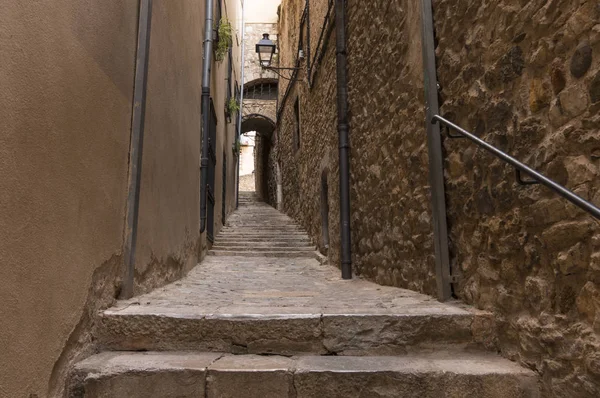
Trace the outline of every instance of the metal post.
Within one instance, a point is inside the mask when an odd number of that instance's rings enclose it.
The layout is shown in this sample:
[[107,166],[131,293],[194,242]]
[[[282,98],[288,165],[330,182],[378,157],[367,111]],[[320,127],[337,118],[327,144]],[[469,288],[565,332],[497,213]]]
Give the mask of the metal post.
[[128,193],[125,222],[123,251],[124,259],[124,273],[120,297],[123,299],[132,298],[134,291],[135,256],[136,247],[138,222],[140,189],[145,115],[151,28],[152,8],[152,0],[140,0],[139,12],[138,35],[132,118],[132,129],[130,147],[130,156],[128,176]]
[[437,78],[435,56],[432,0],[422,0],[422,50],[424,69],[424,81],[426,108],[426,124],[429,159],[429,176],[431,191],[436,271],[437,291],[439,300],[444,301],[451,298],[451,278],[448,243],[448,231],[447,227],[442,146],[439,125],[430,123],[433,117],[439,113]]

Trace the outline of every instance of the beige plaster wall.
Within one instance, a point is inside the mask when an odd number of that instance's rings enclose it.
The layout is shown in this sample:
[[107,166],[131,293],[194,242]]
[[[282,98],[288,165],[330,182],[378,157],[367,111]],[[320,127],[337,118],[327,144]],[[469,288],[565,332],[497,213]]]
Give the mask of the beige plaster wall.
[[[128,167],[139,1],[50,0],[39,2],[6,0],[0,13],[0,182],[0,386],[0,398],[61,396],[65,377],[72,364],[96,350],[93,337],[98,311],[112,304],[118,295],[123,267],[122,249],[127,190]],[[201,135],[200,112],[204,2],[197,0],[155,0],[153,11],[136,270],[136,294],[180,277],[197,262],[206,238],[199,235],[199,159]],[[228,158],[226,211],[231,211],[235,202],[235,171],[232,148],[236,124],[226,122],[224,114],[227,62],[213,65],[212,93],[219,118],[216,185],[215,225],[221,225],[222,155]],[[240,0],[224,0],[223,12],[234,22],[239,15]],[[240,80],[239,42],[234,39],[234,75],[231,84]]]
[[[227,97],[227,84],[231,84],[232,95],[235,93],[234,88],[235,84],[241,84],[241,71],[240,67],[241,53],[241,42],[233,38],[233,70],[231,82],[227,81],[228,61],[227,57],[221,62],[216,62],[212,68],[211,81],[211,92],[217,116],[217,141],[215,145],[215,153],[217,159],[215,181],[215,236],[219,232],[223,224],[222,202],[223,198],[223,184],[224,158],[226,163],[226,213],[227,215],[235,208],[235,199],[237,160],[233,153],[236,131],[237,115],[233,115],[230,120],[225,115],[225,105]],[[235,27],[234,21],[241,17],[241,3],[237,0],[223,0],[222,15]]]
[[199,231],[200,221],[199,200],[200,174],[201,88],[203,53],[204,2],[195,0],[154,0],[148,79],[138,234],[138,243],[136,255],[136,294],[170,280],[177,279],[197,263],[200,238]]
[[90,0],[72,1],[68,0],[36,1],[7,0],[2,2],[0,17],[0,161],[0,359],[0,397],[44,397],[56,361],[67,344],[69,336],[80,321],[94,272],[117,269],[122,243],[126,189],[138,4],[134,1],[109,0],[100,2]]

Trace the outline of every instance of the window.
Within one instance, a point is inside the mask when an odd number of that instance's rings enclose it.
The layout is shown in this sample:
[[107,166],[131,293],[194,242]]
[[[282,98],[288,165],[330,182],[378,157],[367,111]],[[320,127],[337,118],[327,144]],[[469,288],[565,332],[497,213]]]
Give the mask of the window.
[[277,100],[278,92],[278,85],[277,81],[267,81],[251,84],[247,84],[244,88],[244,98],[247,99],[270,100]]
[[298,151],[300,147],[301,125],[300,108],[300,104],[299,97],[297,97],[294,106],[295,126],[293,140],[294,151]]

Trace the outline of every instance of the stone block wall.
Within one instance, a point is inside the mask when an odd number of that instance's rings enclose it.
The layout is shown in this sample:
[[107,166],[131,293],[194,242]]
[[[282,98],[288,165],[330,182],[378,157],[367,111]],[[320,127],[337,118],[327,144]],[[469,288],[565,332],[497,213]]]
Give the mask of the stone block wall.
[[358,273],[381,284],[403,287],[435,295],[433,232],[431,221],[430,198],[428,183],[428,158],[424,119],[423,72],[421,47],[420,0],[373,1],[367,8],[361,1],[350,0],[348,4],[348,61],[352,157],[351,161],[352,185],[352,203],[353,263]]
[[277,79],[278,77],[275,72],[262,69],[259,62],[259,58],[255,48],[256,44],[261,40],[264,33],[268,33],[273,41],[277,42],[277,24],[271,23],[246,23],[245,28],[244,47],[245,45],[244,68],[245,72],[244,79],[244,84],[259,79]]
[[[361,1],[348,1],[348,65],[351,131],[351,207],[353,264],[356,273],[382,284],[405,287],[432,294],[435,290],[432,230],[429,202],[426,136],[424,131],[422,67],[421,58],[419,1],[376,1],[368,7]],[[339,187],[336,91],[335,30],[329,36],[322,63],[314,66],[316,77],[312,89],[308,87],[304,71],[286,103],[280,121],[280,155],[283,173],[283,194],[286,212],[301,220],[316,243],[322,247],[321,184],[324,170],[328,181],[330,261],[336,265],[339,261]],[[283,1],[280,44],[282,64],[290,65],[295,59],[295,51],[304,1]],[[328,2],[311,1],[310,20],[313,59],[318,57],[316,46],[328,7]],[[293,152],[294,102],[299,96],[301,107],[301,145],[297,152]],[[413,38],[409,40],[397,40],[399,36]],[[385,54],[379,58],[372,54]]]
[[[313,86],[309,88],[306,79],[306,62],[302,61],[297,83],[293,84],[281,112],[278,122],[278,157],[282,173],[283,208],[286,213],[300,222],[323,253],[328,252],[331,264],[339,264],[339,179],[336,123],[335,34],[332,34]],[[304,8],[304,1],[284,0],[282,4],[280,27],[280,65],[295,65],[299,38],[299,24]],[[323,239],[321,211],[321,182],[324,175],[328,182],[329,226],[329,245],[331,249],[327,251]],[[311,21],[321,21],[310,25],[315,27],[311,35],[315,46],[327,8],[327,2],[311,1]],[[299,100],[300,116],[300,137],[298,149],[294,145],[294,135],[296,127],[294,105]],[[280,86],[280,103],[283,103],[288,82],[281,81]]]
[[[541,373],[546,397],[594,397],[600,395],[600,235],[597,221],[542,186],[521,186],[516,183],[514,169],[465,141],[444,138],[446,190],[451,258],[454,272],[461,276],[453,291],[462,301],[495,313],[500,353]],[[434,2],[438,70],[442,114],[596,204],[600,204],[600,60],[600,7],[596,1],[576,0],[491,1],[481,2],[439,0]],[[379,283],[403,287],[435,295],[435,282],[422,71],[420,0],[404,0],[363,2],[349,0],[347,9],[349,96],[350,100],[352,255],[355,273]],[[323,171],[328,176],[330,236],[329,257],[332,264],[339,264],[339,217],[335,74],[335,35],[333,31],[311,88],[303,69],[284,102],[285,85],[280,91],[281,114],[278,123],[278,159],[282,168],[284,210],[302,224],[323,251],[320,194]],[[305,0],[285,0],[282,5],[280,44],[282,65],[293,65]],[[311,36],[315,45],[327,6],[311,2]],[[301,124],[300,149],[294,151],[295,99],[300,101]]]
[[[570,397],[600,397],[600,228],[593,218],[542,186],[521,186],[516,183],[512,168],[464,140],[446,140],[446,181],[453,268],[462,276],[455,293],[466,302],[496,313],[500,349],[503,354],[541,372],[546,390],[545,396]],[[600,204],[599,161],[600,141],[600,6],[597,1],[562,0],[509,2],[497,0],[482,2],[439,0],[434,3],[437,42],[438,73],[443,101],[442,114],[596,204]]]

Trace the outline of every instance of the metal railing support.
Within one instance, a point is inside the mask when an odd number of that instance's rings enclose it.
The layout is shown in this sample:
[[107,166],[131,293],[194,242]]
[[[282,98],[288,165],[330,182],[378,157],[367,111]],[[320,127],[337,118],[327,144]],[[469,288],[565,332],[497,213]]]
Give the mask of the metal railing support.
[[424,81],[426,108],[426,125],[429,160],[429,178],[431,189],[432,212],[436,271],[437,294],[440,301],[448,300],[452,296],[451,285],[451,273],[449,256],[448,235],[445,195],[442,146],[439,125],[428,122],[439,113],[437,76],[436,69],[433,18],[433,13],[431,0],[422,0],[422,50],[424,69]]

